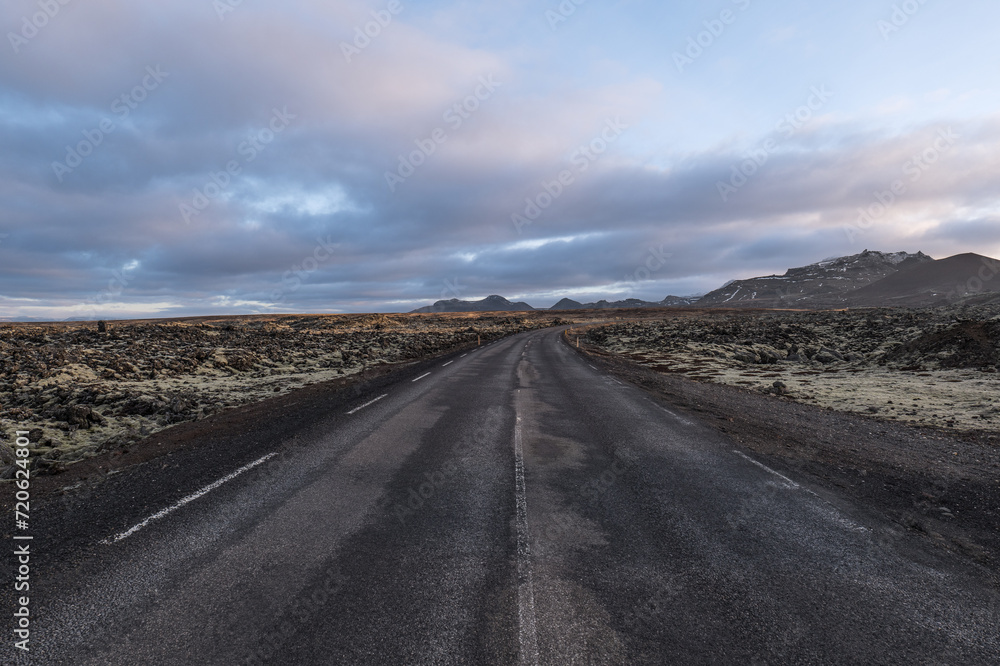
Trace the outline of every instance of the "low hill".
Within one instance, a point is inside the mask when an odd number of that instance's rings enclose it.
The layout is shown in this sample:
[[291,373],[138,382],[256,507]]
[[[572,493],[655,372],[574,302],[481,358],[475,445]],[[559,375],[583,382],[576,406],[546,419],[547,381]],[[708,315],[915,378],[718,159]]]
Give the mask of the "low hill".
[[640,299],[627,299],[619,301],[611,301],[603,300],[583,304],[565,297],[549,309],[554,310],[595,309],[623,309],[669,307],[681,307],[691,305],[698,301],[698,297],[689,297],[667,296],[663,301],[657,302],[644,301]]
[[625,309],[651,307],[659,307],[658,303],[644,301],[640,299],[631,298],[618,301],[608,301],[603,299],[599,301],[583,304],[579,307],[583,309]]
[[479,301],[466,301],[457,299],[443,300],[438,301],[432,305],[413,310],[412,313],[470,312],[494,312],[517,311],[531,311],[536,309],[524,302],[511,302],[505,298],[497,295],[491,295]]
[[548,309],[553,310],[573,310],[586,308],[583,304],[577,301],[568,298],[564,298]]
[[659,302],[658,306],[663,307],[681,307],[699,304],[702,297],[697,296],[689,297],[682,297],[669,295],[660,302]]

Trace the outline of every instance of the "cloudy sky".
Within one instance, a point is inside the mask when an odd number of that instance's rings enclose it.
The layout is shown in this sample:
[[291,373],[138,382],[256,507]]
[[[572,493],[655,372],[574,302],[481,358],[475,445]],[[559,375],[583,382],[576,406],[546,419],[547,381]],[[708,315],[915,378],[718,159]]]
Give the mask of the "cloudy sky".
[[1000,8],[996,0],[841,0],[711,0],[357,1],[293,0],[4,0],[0,13],[0,260],[0,317],[49,319],[266,312],[406,311],[442,298],[476,299],[495,293],[546,308],[565,295],[580,300],[701,294],[731,279],[770,273],[867,248],[944,256],[969,251],[1000,256],[1000,52],[996,39]]

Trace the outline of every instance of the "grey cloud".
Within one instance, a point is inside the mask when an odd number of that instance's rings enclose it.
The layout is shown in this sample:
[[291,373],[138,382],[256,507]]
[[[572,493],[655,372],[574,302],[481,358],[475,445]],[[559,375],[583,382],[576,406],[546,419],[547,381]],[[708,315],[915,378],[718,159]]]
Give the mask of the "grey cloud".
[[[876,192],[900,177],[906,160],[932,143],[940,125],[893,135],[835,123],[788,139],[726,203],[716,186],[746,157],[738,148],[722,148],[676,157],[668,169],[654,171],[615,144],[519,234],[510,219],[563,169],[573,169],[568,153],[598,130],[618,101],[628,110],[653,89],[643,81],[595,101],[538,98],[514,78],[395,191],[390,193],[383,174],[442,122],[441,113],[485,73],[507,69],[499,55],[435,43],[406,24],[347,66],[336,44],[360,15],[321,3],[296,3],[301,10],[318,12],[315,30],[247,3],[220,23],[208,2],[158,9],[156,29],[137,30],[151,4],[106,1],[77,6],[19,57],[0,59],[0,142],[1,234],[0,296],[35,298],[60,305],[92,299],[128,262],[139,262],[113,302],[176,303],[168,312],[188,314],[276,307],[295,310],[386,309],[386,302],[439,299],[445,280],[458,280],[467,296],[575,291],[599,298],[642,266],[651,246],[673,255],[630,295],[646,298],[708,290],[731,278],[771,272],[814,260],[817,245],[826,255],[860,251],[842,231]],[[935,206],[986,206],[994,200],[1000,127],[994,118],[956,125],[963,140],[900,199],[900,212]],[[59,183],[50,165],[110,113],[111,100],[135,86],[147,65],[159,64],[171,74],[83,163]],[[997,238],[987,218],[977,221],[953,220],[920,238],[925,247],[877,247],[928,251]],[[178,208],[232,159],[242,172],[188,225]],[[273,109],[286,107],[298,117],[249,163],[238,147],[249,134],[266,126]],[[262,200],[317,196],[337,190],[346,196],[341,210],[311,212],[288,202],[264,211]],[[857,242],[891,243],[901,232],[888,218]],[[320,238],[338,245],[332,256],[303,271]],[[564,236],[575,240],[512,250],[511,244]],[[301,271],[295,289],[285,277]],[[572,124],[557,120],[575,110]]]

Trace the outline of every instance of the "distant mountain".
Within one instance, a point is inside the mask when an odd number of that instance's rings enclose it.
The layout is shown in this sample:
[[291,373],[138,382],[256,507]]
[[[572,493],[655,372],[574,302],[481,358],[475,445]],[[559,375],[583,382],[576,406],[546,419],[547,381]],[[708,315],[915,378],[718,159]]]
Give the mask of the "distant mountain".
[[612,309],[633,308],[656,307],[657,304],[637,299],[631,298],[618,301],[608,301],[603,299],[599,301],[590,303],[582,304],[579,308],[586,309]]
[[973,253],[966,253],[935,261],[923,262],[907,266],[883,279],[853,291],[845,297],[848,304],[855,307],[881,306],[931,307],[959,303],[975,303],[1000,302],[1000,261]]
[[920,252],[913,254],[904,252],[888,253],[866,250],[860,254],[829,259],[803,267],[790,269],[782,276],[774,275],[733,281],[721,288],[707,294],[696,302],[698,307],[727,307],[792,308],[831,307],[845,305],[847,294],[919,265],[935,262],[932,258]]
[[583,309],[585,306],[579,302],[568,298],[564,298],[548,309],[553,310],[566,310]]
[[[971,253],[935,260],[920,251],[914,254],[903,252],[887,253],[867,250],[859,254],[831,258],[803,267],[788,269],[784,275],[773,275],[733,281],[701,297],[668,296],[658,303],[632,298],[616,301],[603,300],[585,303],[564,297],[548,310],[668,308],[686,307],[709,308],[732,307],[817,309],[845,307],[932,307],[951,304],[1000,304],[1000,260]],[[494,295],[480,301],[443,300],[412,312],[418,313],[449,312],[530,311],[536,309],[524,302],[513,303],[500,296]]]
[[[524,302],[510,302],[506,298],[496,295],[492,295],[480,301],[465,301],[457,299],[441,300],[432,305],[413,310],[412,313],[469,312],[510,311],[530,311],[536,309]],[[565,297],[548,310],[607,309],[617,309],[663,307],[682,307],[698,301],[697,297],[685,297],[669,296],[660,302],[651,302],[633,298],[617,301],[602,300],[585,304]]]
[[617,309],[640,308],[673,307],[680,307],[690,305],[698,300],[696,297],[687,297],[667,296],[662,302],[651,302],[633,298],[617,301],[610,301],[604,300],[583,304],[565,297],[549,309],[553,310],[596,309]]
[[512,303],[505,298],[497,295],[491,295],[479,301],[465,301],[457,299],[443,300],[438,301],[432,305],[416,309],[411,312],[415,313],[467,312],[477,312],[530,311],[535,308],[523,302]]
[[684,297],[669,295],[657,305],[661,307],[680,307],[692,305],[700,303],[702,297],[698,296]]

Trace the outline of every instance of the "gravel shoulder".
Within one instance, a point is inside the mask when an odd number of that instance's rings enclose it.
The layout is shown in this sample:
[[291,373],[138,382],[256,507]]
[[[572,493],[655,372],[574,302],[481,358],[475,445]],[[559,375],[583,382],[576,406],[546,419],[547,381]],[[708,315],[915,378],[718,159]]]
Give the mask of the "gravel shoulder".
[[899,528],[883,537],[901,544],[907,539],[919,536],[981,565],[994,585],[1000,586],[1000,437],[988,431],[962,431],[918,425],[796,402],[793,398],[740,387],[690,379],[683,375],[655,370],[620,354],[612,353],[586,341],[584,334],[578,344],[575,331],[567,331],[567,343],[609,372],[646,390],[655,398],[717,428],[771,467],[832,490],[831,497],[846,496],[863,510],[874,511],[890,519]]

